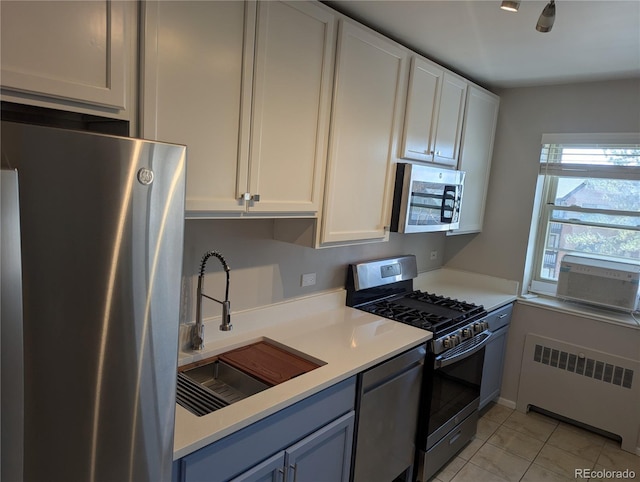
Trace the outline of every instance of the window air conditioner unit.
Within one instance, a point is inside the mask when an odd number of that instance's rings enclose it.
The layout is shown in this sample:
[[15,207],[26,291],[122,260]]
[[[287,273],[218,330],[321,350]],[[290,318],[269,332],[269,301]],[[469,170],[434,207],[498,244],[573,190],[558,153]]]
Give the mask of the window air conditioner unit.
[[592,304],[629,312],[638,311],[640,300],[639,288],[640,284],[640,264],[636,264],[609,260],[593,256],[572,254],[563,256],[561,263],[556,295],[558,298]]

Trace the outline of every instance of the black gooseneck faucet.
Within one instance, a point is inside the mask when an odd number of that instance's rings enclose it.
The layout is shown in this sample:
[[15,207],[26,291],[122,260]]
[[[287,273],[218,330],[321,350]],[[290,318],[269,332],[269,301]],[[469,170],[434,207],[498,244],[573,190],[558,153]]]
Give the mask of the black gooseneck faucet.
[[[192,332],[192,348],[196,350],[202,350],[204,347],[204,328],[202,320],[202,298],[204,297],[222,305],[222,321],[219,328],[223,331],[230,331],[232,327],[230,316],[229,287],[230,275],[230,269],[226,261],[222,255],[215,251],[208,251],[203,257],[201,261],[200,270],[198,278],[196,305],[196,322]],[[203,293],[203,286],[206,263],[210,257],[216,257],[222,265],[226,273],[226,285],[224,302]]]

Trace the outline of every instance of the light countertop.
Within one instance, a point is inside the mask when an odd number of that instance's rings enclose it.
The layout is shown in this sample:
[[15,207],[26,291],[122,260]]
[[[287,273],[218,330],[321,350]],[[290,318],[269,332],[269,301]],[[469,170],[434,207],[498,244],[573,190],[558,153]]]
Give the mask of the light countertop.
[[[317,361],[325,362],[319,368],[202,417],[197,417],[178,405],[176,411],[174,446],[174,459],[178,459],[278,411],[432,338],[429,332],[345,306],[346,290],[340,289],[232,315],[233,331],[223,332],[218,330],[219,320],[205,322],[205,350],[199,354],[186,349],[180,353],[179,364],[184,365],[200,359],[207,358],[262,339],[272,340]],[[450,269],[439,269],[419,274],[414,281],[414,288],[482,305],[489,311],[516,300],[518,291],[518,282]]]
[[414,288],[436,294],[472,303],[483,305],[487,311],[491,311],[517,299],[519,282],[458,270],[442,268],[424,273],[420,273],[414,281]]
[[345,290],[337,290],[259,309],[232,314],[233,331],[227,332],[218,331],[218,321],[205,323],[205,351],[197,354],[187,351],[180,353],[180,365],[208,357],[263,339],[273,340],[311,358],[325,362],[323,366],[207,415],[198,417],[178,405],[176,411],[174,446],[174,460],[186,455],[299,401],[392,357],[431,339],[432,333],[345,306]]

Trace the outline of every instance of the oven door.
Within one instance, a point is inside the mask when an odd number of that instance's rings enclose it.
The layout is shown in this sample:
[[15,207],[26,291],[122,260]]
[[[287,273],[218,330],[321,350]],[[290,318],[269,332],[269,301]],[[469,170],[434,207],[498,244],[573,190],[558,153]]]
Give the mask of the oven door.
[[478,409],[485,350],[485,346],[492,333],[489,332],[484,332],[462,343],[456,347],[434,358],[433,372],[430,401],[426,447],[428,449],[450,432],[453,428]]

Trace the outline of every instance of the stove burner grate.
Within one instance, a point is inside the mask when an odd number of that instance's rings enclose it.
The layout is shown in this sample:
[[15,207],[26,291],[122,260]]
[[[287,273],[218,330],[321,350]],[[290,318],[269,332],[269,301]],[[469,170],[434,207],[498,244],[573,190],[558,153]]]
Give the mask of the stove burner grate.
[[371,313],[424,329],[432,331],[437,334],[448,330],[461,323],[470,321],[477,316],[485,313],[483,307],[471,303],[420,291],[416,291],[388,300],[376,301],[360,307],[362,309]]
[[408,298],[417,300],[429,304],[439,306],[463,313],[471,312],[478,308],[477,305],[463,301],[425,292],[415,291],[405,296]]

